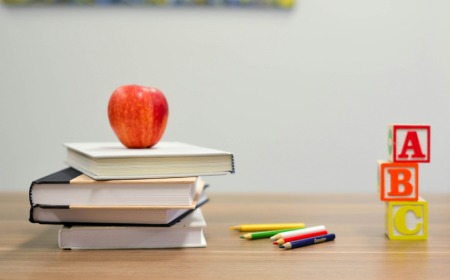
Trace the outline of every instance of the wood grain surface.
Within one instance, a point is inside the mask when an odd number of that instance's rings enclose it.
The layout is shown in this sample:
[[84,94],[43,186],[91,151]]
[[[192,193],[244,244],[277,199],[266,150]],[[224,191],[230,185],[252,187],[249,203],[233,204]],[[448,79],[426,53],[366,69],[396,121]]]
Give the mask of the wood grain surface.
[[[202,207],[208,226],[205,231],[208,248],[132,250],[62,250],[58,248],[57,237],[59,226],[32,224],[27,221],[29,207],[26,193],[0,193],[0,279],[149,279],[230,279],[442,279],[450,279],[450,195],[427,194],[421,195],[429,202],[429,235],[427,241],[389,241],[384,234],[384,204],[379,201],[376,194],[359,195],[353,194],[300,194],[288,195],[252,194],[209,194],[211,201]],[[250,241],[237,238],[243,233],[228,230],[230,226],[247,223],[267,223],[304,222],[308,226],[325,224],[329,232],[336,233],[336,241],[288,251],[279,249],[266,239]]]

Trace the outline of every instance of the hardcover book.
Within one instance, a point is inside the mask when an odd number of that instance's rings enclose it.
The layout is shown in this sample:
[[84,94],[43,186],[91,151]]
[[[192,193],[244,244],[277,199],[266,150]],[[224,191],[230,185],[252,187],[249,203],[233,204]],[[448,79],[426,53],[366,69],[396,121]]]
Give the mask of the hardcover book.
[[68,143],[64,145],[67,147],[67,163],[74,168],[94,179],[99,180],[130,179],[152,178],[185,177],[209,175],[220,175],[231,174],[235,172],[233,154],[217,150],[195,146],[177,142],[160,142],[151,148],[145,149],[129,149],[118,142],[111,143]]
[[68,168],[32,182],[30,189],[29,196],[31,205],[46,208],[59,206],[59,208],[82,209],[119,209],[124,207],[128,209],[145,209],[172,209],[176,208],[181,209],[195,209],[197,203],[205,184],[199,177],[129,180],[97,181],[72,168]]
[[117,209],[77,209],[63,208],[55,206],[43,206],[37,205],[31,207],[29,221],[33,223],[46,224],[84,225],[113,226],[141,226],[164,227],[169,227],[174,225],[198,208],[209,201],[204,190],[203,190],[195,209],[139,209],[133,208],[129,209],[125,208]]
[[134,227],[122,226],[118,227],[100,226],[64,226],[59,233],[59,246],[64,249],[127,249],[150,248],[172,248],[195,247],[206,247],[206,241],[203,233],[203,229],[206,225],[201,209],[197,209],[190,214],[179,223],[171,227]]

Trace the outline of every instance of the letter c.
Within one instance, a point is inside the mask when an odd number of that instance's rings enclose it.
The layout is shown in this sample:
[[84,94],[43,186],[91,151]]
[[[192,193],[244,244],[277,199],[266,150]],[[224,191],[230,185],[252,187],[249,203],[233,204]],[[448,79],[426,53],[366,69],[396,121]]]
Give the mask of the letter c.
[[414,212],[417,218],[423,217],[422,216],[422,206],[416,206],[406,205],[408,206],[403,206],[396,212],[395,217],[395,226],[398,231],[403,234],[408,235],[417,234],[415,233],[419,232],[422,227],[422,223],[417,223],[417,227],[413,230],[409,230],[406,225],[406,212],[410,210]]

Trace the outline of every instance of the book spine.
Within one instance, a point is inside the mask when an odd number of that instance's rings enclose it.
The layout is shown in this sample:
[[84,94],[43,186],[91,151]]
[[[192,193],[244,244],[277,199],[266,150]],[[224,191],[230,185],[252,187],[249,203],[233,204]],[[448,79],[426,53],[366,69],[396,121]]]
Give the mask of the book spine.
[[33,212],[33,207],[30,207],[29,220],[31,223],[36,223],[35,219],[34,221]]
[[234,154],[231,154],[231,158],[232,170],[231,174],[235,174],[235,169],[234,158]]
[[31,185],[29,189],[29,201],[31,206],[33,206],[32,197],[32,189],[35,183],[35,182],[34,180],[31,184]]

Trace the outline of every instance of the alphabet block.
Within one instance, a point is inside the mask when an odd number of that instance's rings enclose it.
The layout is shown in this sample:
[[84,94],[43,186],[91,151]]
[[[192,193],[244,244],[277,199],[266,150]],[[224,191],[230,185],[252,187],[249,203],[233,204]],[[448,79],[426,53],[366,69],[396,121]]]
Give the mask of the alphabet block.
[[391,162],[413,162],[430,163],[430,125],[404,125],[390,124],[388,127],[388,160]]
[[392,240],[427,240],[427,202],[419,196],[419,200],[414,202],[394,201],[386,202],[385,227],[387,237]]
[[419,183],[418,174],[419,172],[417,163],[392,163],[380,160],[378,160],[377,176],[378,186],[381,201],[417,201],[419,197]]

